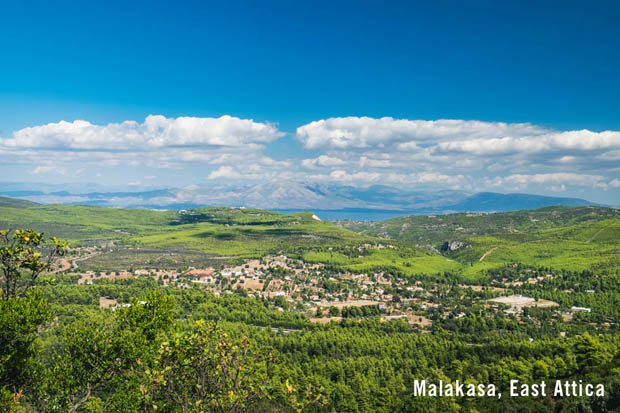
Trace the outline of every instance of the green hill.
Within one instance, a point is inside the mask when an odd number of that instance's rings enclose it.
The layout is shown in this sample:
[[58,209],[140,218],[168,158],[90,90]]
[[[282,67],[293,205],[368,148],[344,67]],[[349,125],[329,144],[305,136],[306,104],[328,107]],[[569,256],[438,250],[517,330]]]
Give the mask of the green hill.
[[498,213],[465,213],[431,216],[408,216],[395,218],[377,222],[359,222],[342,220],[337,223],[343,227],[364,234],[395,239],[438,245],[448,240],[464,240],[471,237],[489,235],[519,234],[524,233],[529,234],[548,229],[601,221],[607,219],[620,218],[620,211],[616,209],[596,206],[578,207],[555,206],[540,209]]
[[487,214],[454,214],[438,216],[413,216],[401,217],[380,222],[362,222],[340,221],[339,225],[366,235],[386,237],[418,245],[425,245],[442,251],[443,255],[461,262],[463,274],[474,277],[484,274],[485,270],[504,266],[510,263],[518,262],[533,266],[543,266],[573,270],[617,270],[620,266],[620,213],[617,209],[601,207],[567,207],[559,206],[532,210]]
[[[115,239],[127,243],[139,243],[156,246],[184,246],[192,249],[237,255],[241,255],[254,249],[267,249],[274,243],[281,242],[314,243],[330,241],[352,241],[361,240],[365,237],[325,222],[315,221],[310,213],[284,214],[252,209],[211,208],[183,211],[162,211],[135,209],[123,209],[87,206],[49,205],[34,205],[26,208],[0,206],[0,226],[14,228],[27,227],[79,243],[91,241]],[[226,248],[241,243],[246,245],[237,245],[232,252]]]
[[31,201],[25,200],[6,197],[0,196],[0,207],[24,208],[28,208],[39,204],[36,203]]

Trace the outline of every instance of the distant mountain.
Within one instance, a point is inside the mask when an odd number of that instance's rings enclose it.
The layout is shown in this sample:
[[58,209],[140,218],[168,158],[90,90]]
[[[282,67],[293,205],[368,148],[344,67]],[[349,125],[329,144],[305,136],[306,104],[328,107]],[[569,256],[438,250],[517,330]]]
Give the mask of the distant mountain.
[[[374,185],[366,188],[329,184],[303,183],[286,180],[280,180],[255,184],[193,186],[182,188],[162,188],[152,187],[134,191],[129,191],[86,184],[69,186],[53,185],[48,190],[41,184],[34,186],[0,183],[0,195],[19,198],[40,203],[53,203],[135,208],[164,209],[187,209],[205,206],[229,206],[284,210],[297,210],[328,211],[324,216],[331,219],[337,211],[340,218],[357,217],[363,219],[376,219],[399,215],[443,214],[454,212],[497,212],[539,208],[552,205],[578,206],[597,205],[582,199],[553,197],[527,194],[473,193],[455,190],[429,191],[415,191],[382,185]],[[380,214],[374,218],[371,214]]]

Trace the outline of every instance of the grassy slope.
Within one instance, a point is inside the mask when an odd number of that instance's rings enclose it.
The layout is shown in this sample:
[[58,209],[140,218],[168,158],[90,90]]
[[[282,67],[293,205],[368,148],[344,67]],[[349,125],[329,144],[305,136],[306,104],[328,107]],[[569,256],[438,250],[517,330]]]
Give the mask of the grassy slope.
[[425,250],[403,245],[396,249],[377,249],[360,258],[350,258],[338,253],[325,253],[330,248],[352,250],[362,243],[378,243],[379,239],[340,228],[330,223],[315,220],[310,213],[281,214],[268,211],[248,209],[213,208],[193,210],[183,214],[173,211],[160,211],[105,208],[101,207],[54,205],[37,205],[29,208],[14,208],[0,207],[0,227],[19,228],[26,227],[71,240],[75,244],[97,240],[116,239],[126,243],[161,249],[188,249],[219,256],[238,258],[260,257],[269,253],[282,252],[297,253],[311,261],[330,263],[350,269],[362,270],[380,267],[392,267],[411,274],[434,273],[448,269],[455,269],[456,263],[437,254]]
[[0,196],[0,207],[26,208],[38,205],[37,203],[31,201],[19,199],[11,198]]
[[167,212],[142,210],[117,209],[98,207],[58,205],[37,205],[29,208],[0,208],[0,226],[12,228],[32,228],[47,234],[68,239],[72,241],[78,241],[119,238],[128,235],[136,235],[150,232],[166,226],[177,214],[173,212]]
[[[617,270],[620,266],[620,218],[599,221],[542,230],[528,236],[525,241],[522,236],[516,237],[510,233],[505,236],[493,236],[475,237],[468,239],[473,247],[462,250],[458,250],[454,255],[460,262],[473,262],[473,266],[469,272],[477,272],[485,266],[500,266],[507,262],[520,262],[535,265],[574,270]],[[481,256],[492,248],[498,248],[486,256],[482,264],[479,260]]]
[[524,233],[528,236],[533,233],[547,229],[570,226],[620,217],[620,211],[615,209],[600,207],[548,207],[539,209],[489,214],[468,214],[464,213],[433,216],[412,216],[400,217],[378,222],[364,222],[340,221],[342,226],[360,233],[375,236],[380,236],[429,244],[439,245],[447,240],[464,240],[474,236],[517,234]]
[[[345,227],[370,235],[386,235],[392,238],[438,247],[445,242],[457,240],[465,242],[468,246],[446,255],[464,264],[462,270],[465,276],[472,278],[480,276],[486,269],[500,267],[512,262],[520,262],[531,265],[578,270],[588,269],[617,271],[620,266],[620,210],[598,207],[549,207],[536,210],[481,215],[473,214],[456,214],[432,217],[418,216],[397,218],[377,223],[344,223]],[[488,252],[483,260],[479,260]]]

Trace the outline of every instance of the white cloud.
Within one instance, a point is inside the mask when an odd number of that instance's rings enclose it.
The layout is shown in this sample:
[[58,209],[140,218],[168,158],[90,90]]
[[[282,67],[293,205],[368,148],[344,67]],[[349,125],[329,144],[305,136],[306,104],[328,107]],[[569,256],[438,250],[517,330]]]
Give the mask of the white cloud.
[[568,163],[572,163],[576,161],[578,159],[574,156],[570,156],[566,155],[568,156],[563,156],[560,158],[556,160],[558,161],[556,162],[565,164]]
[[380,119],[365,117],[344,117],[315,121],[297,128],[297,138],[306,149],[328,149],[335,150],[386,147],[394,143],[399,150],[417,151],[427,146],[438,152],[459,152],[486,155],[566,150],[591,151],[620,148],[620,132],[614,131],[593,132],[588,130],[562,131],[555,131],[527,123],[509,123],[443,119],[434,121],[397,119],[386,117]]
[[378,181],[381,177],[380,173],[359,172],[353,173],[349,173],[343,170],[336,170],[330,173],[330,178],[336,181],[349,182],[365,183],[370,182],[374,182]]
[[614,188],[620,188],[620,179],[616,178],[609,182],[608,186]]
[[203,118],[189,117],[169,118],[159,115],[149,115],[142,124],[134,121],[125,121],[121,123],[111,123],[105,126],[95,125],[83,120],[78,120],[71,122],[62,121],[45,125],[25,128],[14,132],[12,138],[0,140],[0,146],[7,148],[29,148],[44,149],[121,151],[134,150],[144,151],[164,148],[221,146],[226,147],[235,147],[251,144],[271,142],[285,135],[270,123],[262,123],[247,119],[242,119],[226,115],[218,118]]
[[463,175],[447,175],[439,173],[433,172],[427,172],[423,173],[413,174],[411,177],[414,182],[425,184],[436,184],[440,186],[445,185],[450,186],[460,185],[463,181],[467,180],[467,177]]
[[361,168],[369,167],[372,168],[387,168],[391,166],[391,164],[389,160],[385,159],[371,159],[365,156],[361,156],[363,157],[360,157],[359,164]]
[[21,129],[0,141],[0,161],[29,165],[41,165],[30,172],[35,175],[64,173],[82,169],[107,171],[100,175],[101,180],[122,176],[121,170],[133,170],[129,176],[142,177],[142,183],[156,179],[167,180],[173,168],[179,176],[192,176],[178,186],[186,185],[197,178],[265,181],[285,179],[304,181],[336,182],[353,185],[387,184],[401,187],[430,189],[455,188],[472,190],[525,191],[559,191],[576,195],[581,191],[619,189],[620,131],[595,132],[587,130],[559,131],[526,123],[511,123],[458,120],[414,120],[387,118],[352,117],[318,120],[296,128],[296,138],[303,148],[314,151],[312,157],[282,159],[280,145],[268,145],[284,135],[274,124],[232,117],[207,118],[148,116],[143,123],[132,121],[96,126],[86,121],[61,122]]
[[463,185],[470,178],[463,175],[447,175],[435,172],[409,173],[400,173],[391,171],[385,172],[371,172],[365,171],[349,172],[345,170],[337,169],[328,174],[314,175],[309,176],[310,179],[316,181],[330,181],[350,184],[355,185],[365,185],[379,182],[387,184],[398,185],[404,185],[418,184],[427,187],[444,187],[457,188]]
[[[613,187],[610,181],[617,177],[617,162],[620,158],[620,131],[597,132],[588,130],[559,131],[527,123],[512,123],[457,120],[413,120],[389,118],[343,117],[318,120],[296,128],[296,138],[304,148],[324,152],[321,156],[340,159],[344,164],[337,166],[338,170],[326,175],[311,175],[312,179],[336,180],[360,184],[376,182],[399,185],[416,186],[433,185],[437,187],[508,190],[568,191],[585,190],[606,190]],[[306,160],[301,164],[308,169],[316,169],[317,160]]]
[[[515,138],[509,137],[441,142],[434,149],[440,152],[456,152],[469,153],[477,155],[493,155],[522,153],[529,154],[548,152],[565,152],[576,151],[587,152],[620,148],[620,132],[611,131],[599,132],[593,132],[586,130],[549,133]],[[576,157],[566,155],[559,160],[572,161]]]
[[618,150],[614,150],[606,152],[598,156],[598,159],[609,161],[620,161],[620,149]]
[[547,146],[539,136],[534,141],[531,137],[514,138],[509,137],[497,138],[442,142],[437,144],[433,149],[438,152],[459,152],[477,155],[499,155],[512,154],[520,152],[536,152],[545,150]]
[[302,160],[302,166],[309,169],[313,169],[317,167],[332,167],[344,165],[346,162],[343,160],[335,157],[331,157],[326,155],[322,155],[314,159],[306,159]]
[[265,156],[261,156],[258,160],[259,163],[264,166],[271,167],[282,167],[289,168],[292,164],[290,160],[275,160],[269,157]]
[[209,174],[208,179],[216,179],[220,178],[235,179],[241,178],[241,174],[231,166],[223,166]]
[[500,186],[522,190],[538,185],[552,185],[547,188],[553,191],[565,191],[567,187],[589,187],[606,191],[610,185],[606,181],[606,177],[601,175],[581,174],[566,172],[561,173],[529,174],[515,174],[504,177],[497,177],[492,181],[487,181],[487,186]]
[[[611,162],[620,159],[620,131],[593,132],[588,130],[558,131],[526,123],[512,123],[457,120],[438,120],[434,121],[360,117],[340,118],[331,118],[312,122],[298,128],[296,135],[298,141],[307,149],[323,150],[326,156],[337,156],[346,161],[354,157],[371,159],[379,154],[390,154],[395,156],[391,163],[399,168],[415,162],[417,167],[434,169],[439,166],[452,169],[473,170],[489,167],[498,171],[504,165],[518,172],[517,168],[540,167],[558,167],[562,164],[571,164],[577,169],[592,169],[594,160],[600,160],[599,165],[604,168],[609,168]],[[602,161],[609,162],[605,166]]]
[[594,186],[606,180],[605,176],[596,175],[569,173],[549,173],[545,174],[534,174],[530,175],[520,174],[515,174],[508,176],[502,180],[506,183],[523,185],[532,184],[546,184],[550,183],[557,184],[566,184],[582,186]]
[[297,138],[305,148],[311,149],[322,148],[337,149],[366,148],[394,142],[406,142],[402,149],[411,149],[416,147],[415,142],[426,142],[435,143],[446,139],[493,138],[508,136],[531,136],[546,133],[545,129],[526,123],[517,123],[511,124],[500,122],[489,122],[445,119],[433,121],[397,119],[386,117],[380,119],[365,117],[344,117],[315,121],[297,128]]
[[34,175],[43,174],[50,174],[50,173],[63,175],[67,174],[65,168],[56,166],[38,166],[30,173]]

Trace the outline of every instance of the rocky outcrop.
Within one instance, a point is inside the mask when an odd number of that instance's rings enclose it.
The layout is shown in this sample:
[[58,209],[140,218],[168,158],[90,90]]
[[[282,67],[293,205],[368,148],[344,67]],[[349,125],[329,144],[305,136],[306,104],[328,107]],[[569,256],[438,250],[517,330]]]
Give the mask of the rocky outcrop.
[[440,249],[443,252],[452,252],[467,246],[464,242],[460,241],[446,241],[442,246]]

